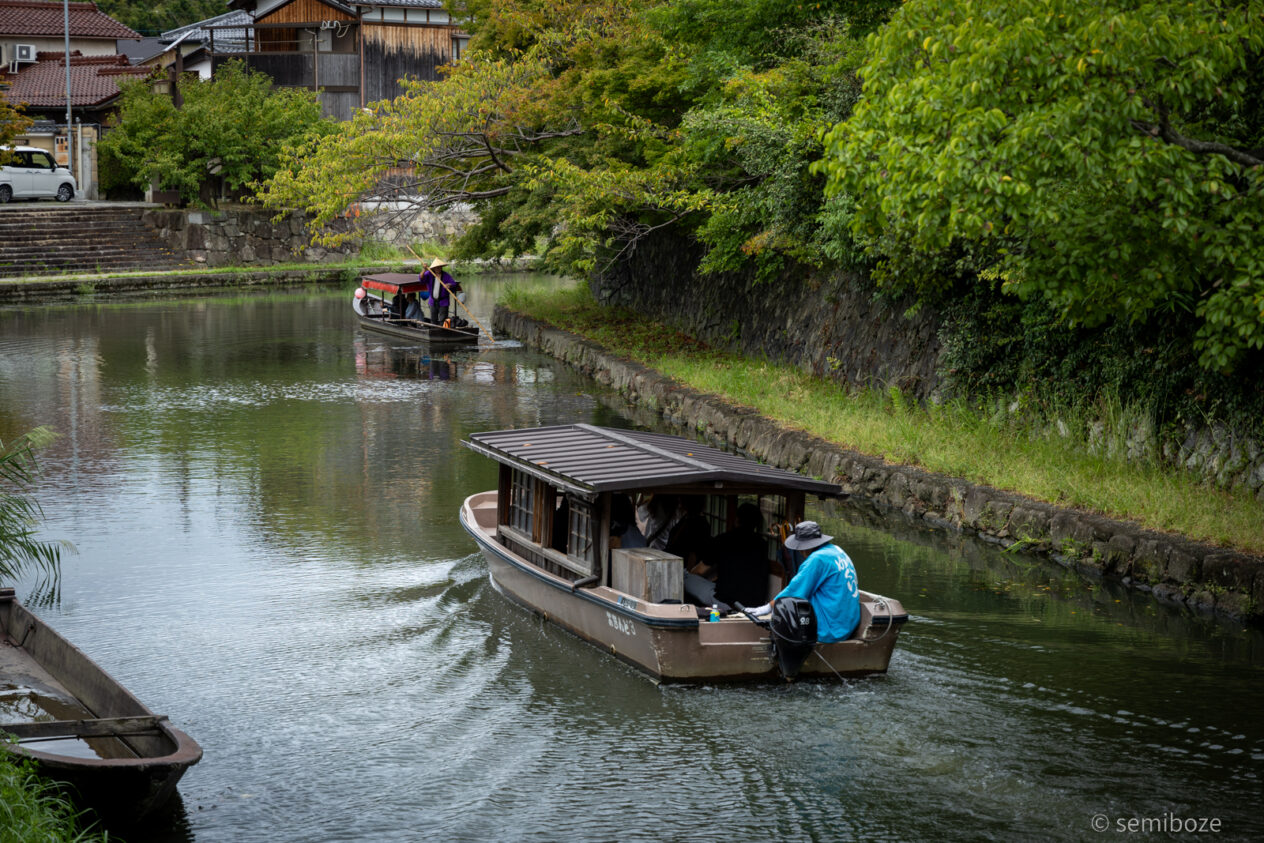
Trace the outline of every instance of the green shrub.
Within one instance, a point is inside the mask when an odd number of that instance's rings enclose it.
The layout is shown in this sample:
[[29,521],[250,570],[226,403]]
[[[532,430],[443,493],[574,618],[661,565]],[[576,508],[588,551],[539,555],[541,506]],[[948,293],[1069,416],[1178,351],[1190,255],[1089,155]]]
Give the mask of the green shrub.
[[57,785],[37,775],[32,762],[0,748],[0,843],[28,843],[32,841],[51,843],[107,840],[107,836],[82,827],[83,816],[66,797]]

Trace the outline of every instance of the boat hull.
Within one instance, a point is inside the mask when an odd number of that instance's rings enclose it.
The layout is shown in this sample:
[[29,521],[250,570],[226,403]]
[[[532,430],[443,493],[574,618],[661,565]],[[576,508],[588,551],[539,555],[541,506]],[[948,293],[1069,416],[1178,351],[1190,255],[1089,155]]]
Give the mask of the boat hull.
[[353,311],[361,327],[367,330],[436,347],[448,347],[478,344],[481,332],[477,326],[471,325],[460,328],[446,328],[441,325],[414,320],[406,320],[390,318],[378,311],[367,315],[360,310],[357,300],[353,299]]
[[[34,707],[45,713],[18,723],[0,723],[0,731],[42,741],[5,745],[5,749],[33,760],[41,774],[74,787],[76,802],[95,811],[108,823],[115,826],[139,824],[169,803],[184,772],[202,758],[202,748],[189,736],[149,710],[110,675],[16,600],[11,589],[0,590],[0,700],[9,698],[28,711]],[[74,744],[73,751],[57,751],[68,741]]]
[[[715,622],[699,621],[695,607],[688,604],[651,604],[602,585],[574,588],[571,583],[528,562],[497,541],[494,533],[495,492],[471,496],[462,507],[461,522],[480,547],[488,563],[490,579],[499,592],[568,631],[665,682],[689,682],[781,680],[767,631],[741,615],[729,616]],[[804,664],[799,675],[811,677],[856,676],[886,672],[905,614],[898,602],[862,593],[862,618],[859,637],[843,642],[819,645]]]

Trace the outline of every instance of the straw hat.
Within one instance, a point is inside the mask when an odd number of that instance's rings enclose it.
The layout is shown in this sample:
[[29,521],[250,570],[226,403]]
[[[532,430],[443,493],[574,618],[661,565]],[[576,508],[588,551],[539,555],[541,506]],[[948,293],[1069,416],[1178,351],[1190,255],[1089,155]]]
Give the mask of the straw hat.
[[437,270],[450,264],[440,258],[436,257],[432,262],[432,263],[429,267],[430,270]]

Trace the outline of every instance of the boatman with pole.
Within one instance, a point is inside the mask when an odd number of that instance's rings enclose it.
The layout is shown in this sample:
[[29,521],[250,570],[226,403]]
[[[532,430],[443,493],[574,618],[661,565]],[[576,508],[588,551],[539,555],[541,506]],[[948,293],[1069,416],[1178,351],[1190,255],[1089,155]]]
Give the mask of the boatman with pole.
[[[816,617],[818,642],[828,643],[846,640],[853,634],[860,621],[860,606],[857,576],[854,565],[846,553],[832,542],[833,537],[823,533],[815,521],[804,521],[797,524],[792,534],[785,539],[785,546],[794,551],[811,552],[787,586],[772,601],[785,597],[801,598],[810,601]],[[772,602],[752,611],[751,615],[760,616],[772,613]]]
[[460,284],[444,269],[448,264],[440,258],[436,257],[428,268],[421,273],[419,280],[423,283],[429,283],[430,299],[431,321],[438,325],[443,325],[449,317],[451,298],[461,291]]

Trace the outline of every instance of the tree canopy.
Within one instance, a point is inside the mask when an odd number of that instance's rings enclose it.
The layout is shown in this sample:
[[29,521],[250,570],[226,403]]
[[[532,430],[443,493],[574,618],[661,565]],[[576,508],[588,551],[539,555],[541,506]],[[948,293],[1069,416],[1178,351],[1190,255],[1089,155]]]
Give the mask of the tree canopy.
[[1195,340],[1204,367],[1227,370],[1249,349],[1264,349],[1264,202],[1264,58],[1264,15],[1257,3],[1158,0],[1085,4],[1066,0],[909,0],[884,29],[869,38],[862,103],[826,137],[829,191],[852,209],[852,229],[879,263],[878,278],[888,285],[931,294],[965,275],[1000,279],[1005,291],[1043,298],[1069,321],[1092,325],[1115,319],[1140,320],[1165,312],[1191,315],[1200,322]]
[[457,254],[535,253],[563,273],[602,273],[653,233],[668,228],[704,246],[700,271],[745,273],[755,284],[794,271],[844,266],[866,269],[888,289],[938,303],[978,286],[1041,302],[1068,325],[1139,324],[1166,318],[1198,326],[1192,339],[1204,367],[1225,372],[1264,347],[1264,168],[1264,18],[1258,3],[1226,0],[1112,0],[1088,5],[1065,0],[772,3],[768,0],[561,0],[465,0],[474,50],[439,82],[410,83],[404,96],[374,106],[327,137],[292,147],[259,198],[272,209],[307,209],[332,239],[340,217],[477,202],[482,222],[464,236]]
[[11,149],[14,139],[32,125],[33,121],[23,113],[22,105],[14,106],[4,97],[0,95],[0,165],[7,164],[12,155]]
[[177,190],[186,201],[199,201],[204,188],[220,178],[228,189],[239,190],[277,171],[281,150],[288,143],[299,143],[331,130],[333,123],[320,117],[320,106],[314,92],[273,87],[269,76],[248,70],[239,60],[222,65],[211,80],[186,79],[181,82],[183,104],[178,109],[167,94],[156,93],[145,81],[125,82],[116,126],[101,139],[99,148],[129,170],[129,179],[142,188],[155,179],[162,188]]
[[789,261],[821,262],[829,250],[821,233],[822,179],[807,172],[821,152],[819,133],[846,115],[859,90],[852,72],[860,56],[854,32],[875,25],[893,4],[838,0],[815,3],[772,3],[767,0],[661,0],[650,4],[616,0],[567,0],[560,2],[467,0],[473,50],[439,82],[411,82],[399,99],[376,104],[325,139],[289,150],[281,169],[259,194],[265,205],[280,210],[297,206],[313,214],[325,241],[348,235],[332,222],[352,214],[369,215],[479,201],[482,221],[463,241],[467,253],[533,252],[565,272],[598,272],[634,249],[646,235],[671,226],[699,238],[710,250],[704,270],[743,270],[765,278]]

